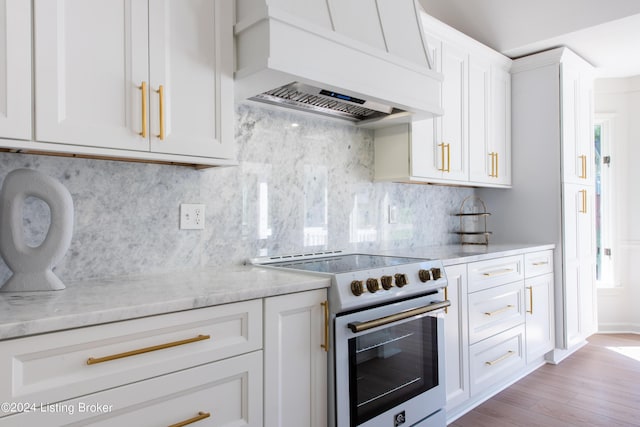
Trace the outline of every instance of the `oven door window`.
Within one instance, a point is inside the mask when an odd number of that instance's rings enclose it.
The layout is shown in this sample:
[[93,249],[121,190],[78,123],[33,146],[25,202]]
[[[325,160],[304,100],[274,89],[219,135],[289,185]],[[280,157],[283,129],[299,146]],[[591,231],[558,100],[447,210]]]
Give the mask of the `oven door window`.
[[349,339],[349,373],[351,417],[351,426],[359,425],[405,401],[437,386],[438,380],[437,317],[424,316],[419,318],[393,325]]

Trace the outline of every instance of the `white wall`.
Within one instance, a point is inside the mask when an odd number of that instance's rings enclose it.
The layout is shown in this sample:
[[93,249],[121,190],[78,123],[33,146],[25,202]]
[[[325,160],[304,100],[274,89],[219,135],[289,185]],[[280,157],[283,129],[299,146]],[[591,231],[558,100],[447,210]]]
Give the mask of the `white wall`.
[[598,290],[598,314],[600,331],[627,331],[640,332],[640,313],[633,302],[640,301],[640,223],[640,191],[638,185],[640,181],[640,169],[637,165],[640,161],[640,76],[630,78],[597,80],[595,87],[595,115],[605,115],[611,119],[611,146],[612,168],[615,190],[615,197],[613,209],[615,226],[613,250],[615,266],[615,288]]

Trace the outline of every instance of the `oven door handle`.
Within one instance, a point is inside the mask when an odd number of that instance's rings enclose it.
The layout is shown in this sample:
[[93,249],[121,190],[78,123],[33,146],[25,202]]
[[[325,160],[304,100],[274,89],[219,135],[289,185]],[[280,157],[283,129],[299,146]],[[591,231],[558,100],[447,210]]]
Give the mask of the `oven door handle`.
[[415,316],[443,309],[451,305],[450,301],[446,300],[446,301],[439,302],[398,313],[365,322],[352,322],[347,325],[350,330],[354,333],[360,332],[380,326],[386,325]]

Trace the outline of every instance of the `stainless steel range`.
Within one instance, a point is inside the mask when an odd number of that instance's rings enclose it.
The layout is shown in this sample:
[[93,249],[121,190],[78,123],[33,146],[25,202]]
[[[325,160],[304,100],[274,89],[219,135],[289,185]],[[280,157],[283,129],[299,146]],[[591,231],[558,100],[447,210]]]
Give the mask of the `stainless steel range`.
[[329,295],[332,351],[329,358],[329,426],[352,427],[445,426],[444,336],[443,311],[450,303],[443,296],[447,281],[441,261],[354,253],[329,252],[319,254],[261,258],[251,260],[254,264],[330,276],[332,280]]

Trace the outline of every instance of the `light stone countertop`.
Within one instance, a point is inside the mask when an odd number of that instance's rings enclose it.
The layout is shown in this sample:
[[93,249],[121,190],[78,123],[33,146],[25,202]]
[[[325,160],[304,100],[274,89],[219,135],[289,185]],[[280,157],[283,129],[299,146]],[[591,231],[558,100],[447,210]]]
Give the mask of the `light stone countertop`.
[[154,276],[136,276],[67,283],[66,289],[58,291],[0,293],[0,340],[142,317],[265,297],[329,287],[331,279],[323,277],[249,266],[238,266],[221,269],[207,269],[191,272],[179,272]]
[[387,250],[379,253],[386,255],[420,258],[441,259],[445,266],[453,265],[521,254],[546,250],[551,250],[555,248],[555,244],[489,244],[488,246],[480,245],[457,245],[430,246]]
[[[151,276],[145,275],[66,283],[66,289],[59,291],[10,293],[0,293],[0,340],[167,313],[228,303],[329,287],[331,279],[316,275],[249,266],[214,268]],[[553,249],[554,245],[514,245],[469,246],[451,245],[375,251],[385,255],[441,259],[446,266],[538,251]]]

